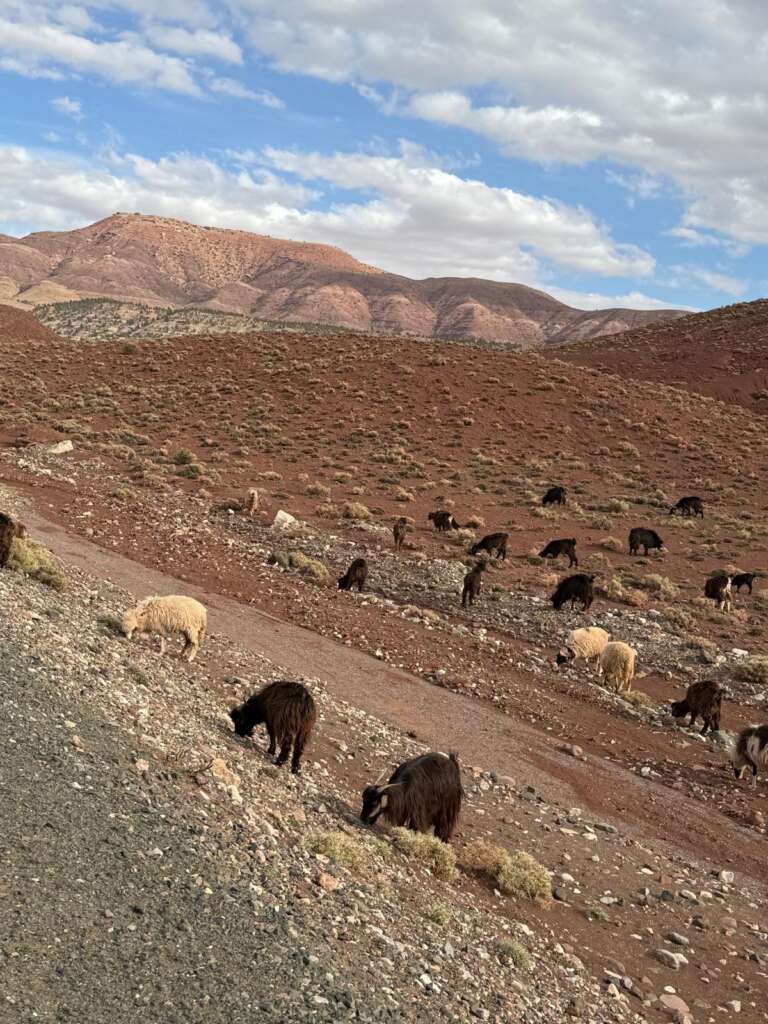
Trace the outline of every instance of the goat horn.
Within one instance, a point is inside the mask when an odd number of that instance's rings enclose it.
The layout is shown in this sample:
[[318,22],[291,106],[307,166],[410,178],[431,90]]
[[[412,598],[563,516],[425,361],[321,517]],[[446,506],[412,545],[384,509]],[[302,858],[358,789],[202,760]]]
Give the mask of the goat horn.
[[392,788],[402,787],[403,783],[390,783],[385,786],[379,788],[382,793]]
[[386,765],[376,780],[373,785],[377,786],[387,773],[388,769]]

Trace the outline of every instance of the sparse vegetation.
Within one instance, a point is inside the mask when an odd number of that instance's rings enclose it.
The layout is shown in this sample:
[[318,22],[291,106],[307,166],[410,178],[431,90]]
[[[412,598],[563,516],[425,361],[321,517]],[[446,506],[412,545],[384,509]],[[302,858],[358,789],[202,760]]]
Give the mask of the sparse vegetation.
[[551,880],[548,871],[528,853],[519,850],[511,852],[484,839],[476,839],[465,846],[461,853],[460,860],[461,866],[468,870],[489,877],[501,893],[515,899],[528,899],[546,905],[551,899]]
[[445,881],[453,881],[457,877],[456,858],[453,848],[433,835],[414,832],[404,828],[392,828],[392,834],[395,847],[403,853],[419,862],[429,869],[434,876]]
[[66,579],[60,565],[50,552],[40,543],[27,536],[22,538],[17,537],[12,541],[8,568],[46,585],[57,591],[63,591],[66,587]]

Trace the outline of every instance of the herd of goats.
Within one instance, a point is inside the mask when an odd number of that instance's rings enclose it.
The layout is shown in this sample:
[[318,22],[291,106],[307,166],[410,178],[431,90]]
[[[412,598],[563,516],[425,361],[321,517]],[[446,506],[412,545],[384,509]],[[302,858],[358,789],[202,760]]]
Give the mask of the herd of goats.
[[[399,764],[386,783],[367,786],[362,795],[361,822],[372,826],[382,814],[393,825],[435,835],[444,842],[449,842],[457,824],[464,794],[457,755],[429,752]],[[280,767],[291,757],[291,772],[299,775],[302,755],[316,723],[317,709],[312,695],[303,683],[281,680],[270,683],[229,712],[237,737],[251,737],[257,725],[264,725],[269,739],[268,752]],[[180,635],[184,641],[182,655],[192,662],[203,640],[207,626],[207,610],[198,600],[184,595],[150,596],[123,613],[122,630],[129,641],[136,632],[159,635],[161,656],[168,637]],[[555,659],[558,665],[575,660],[594,661],[605,680],[619,691],[630,689],[635,670],[636,652],[626,643],[610,640],[609,634],[598,626],[573,629]],[[716,680],[702,680],[689,685],[684,699],[672,703],[671,710],[676,719],[689,715],[689,728],[701,717],[703,721],[702,733],[719,730],[724,689]],[[755,788],[759,770],[768,771],[768,724],[742,729],[730,755],[737,780],[748,770]],[[468,552],[479,560],[463,581],[462,607],[472,606],[480,591],[482,576],[490,558],[506,559],[508,533],[492,533],[472,545]],[[594,599],[594,575],[580,573],[563,578],[550,598],[557,611],[569,603],[588,611]],[[720,572],[707,580],[703,592],[723,610],[732,608],[732,591],[746,585],[751,593],[756,573],[731,576]],[[0,511],[0,570],[8,564],[13,539],[26,536],[24,525]],[[665,549],[663,541],[654,530],[634,527],[629,534],[629,554]],[[357,557],[338,581],[340,590],[363,589],[369,572],[366,560]],[[539,553],[542,558],[568,557],[570,567],[578,566],[575,538],[553,540]],[[703,499],[690,496],[681,498],[669,513],[704,517]],[[439,533],[460,528],[450,511],[430,512],[429,519]],[[565,487],[551,487],[542,498],[543,504],[567,504]],[[393,526],[395,549],[401,549],[410,525],[403,516]]]

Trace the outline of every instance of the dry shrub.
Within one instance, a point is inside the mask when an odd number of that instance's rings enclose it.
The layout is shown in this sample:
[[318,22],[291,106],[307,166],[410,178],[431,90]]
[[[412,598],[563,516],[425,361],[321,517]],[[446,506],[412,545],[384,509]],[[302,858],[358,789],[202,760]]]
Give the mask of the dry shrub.
[[759,655],[749,657],[737,665],[734,670],[734,676],[738,679],[755,685],[764,686],[768,685],[768,656]]
[[461,865],[467,870],[490,877],[501,893],[516,899],[525,898],[546,906],[551,900],[551,880],[548,871],[528,853],[519,850],[511,852],[487,840],[481,838],[472,841],[464,847],[461,856]]
[[299,550],[287,551],[280,550],[271,553],[267,560],[269,564],[275,564],[284,569],[296,571],[304,577],[310,579],[323,586],[328,586],[332,581],[332,577],[328,568],[322,561],[311,558]]
[[599,546],[607,550],[615,552],[621,552],[623,548],[622,542],[613,536],[606,536],[598,542]]
[[415,500],[415,495],[411,492],[401,487],[397,487],[393,493],[393,496],[396,501],[406,503],[411,502]]
[[59,592],[63,591],[66,587],[66,579],[59,564],[45,547],[27,536],[22,538],[17,537],[12,540],[8,564],[8,568],[48,586]]
[[666,597],[675,597],[678,593],[678,587],[668,578],[659,574],[649,574],[636,580],[637,585],[644,589]]
[[658,702],[649,695],[641,691],[634,690],[626,692],[621,695],[624,700],[635,707],[654,708],[658,706]]
[[324,502],[317,506],[315,510],[316,515],[322,518],[333,519],[338,519],[341,514],[341,510],[339,506],[330,502]]
[[371,519],[371,513],[367,506],[358,502],[346,502],[343,507],[343,514],[344,518],[361,520],[366,521]]
[[425,865],[435,877],[447,881],[452,881],[457,877],[456,858],[452,847],[433,835],[413,832],[404,828],[397,827],[392,830],[392,834],[395,847],[401,852]]
[[485,520],[481,517],[477,515],[471,515],[466,520],[465,525],[464,523],[465,528],[475,529],[480,528],[485,526]]
[[527,951],[518,941],[508,938],[500,938],[496,944],[496,950],[499,957],[505,961],[509,962],[516,968],[520,970],[529,970],[531,965],[531,959]]
[[308,495],[323,497],[330,497],[331,489],[329,486],[325,485],[318,481],[307,483],[305,490]]
[[307,847],[311,852],[325,856],[335,863],[352,870],[360,870],[366,867],[369,859],[369,851],[355,838],[339,830],[314,832],[309,835],[306,842]]

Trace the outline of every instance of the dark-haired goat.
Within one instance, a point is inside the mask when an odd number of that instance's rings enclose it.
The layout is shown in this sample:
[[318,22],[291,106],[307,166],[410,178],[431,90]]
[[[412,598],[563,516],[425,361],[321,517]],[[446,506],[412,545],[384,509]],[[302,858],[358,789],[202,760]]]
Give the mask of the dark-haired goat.
[[506,559],[507,551],[508,534],[500,532],[484,536],[480,541],[470,547],[469,554],[474,556],[483,551],[487,552],[490,556],[495,555],[504,561]]
[[445,843],[449,842],[457,824],[464,792],[461,783],[459,764],[455,754],[446,755],[434,752],[418,756],[400,765],[390,777],[387,784],[369,786],[363,791],[361,817],[362,823],[372,826],[382,813],[392,825],[409,828],[417,832],[428,833],[434,829],[434,834]]
[[665,546],[663,541],[659,535],[654,530],[638,527],[630,530],[629,537],[629,551],[630,555],[638,555],[641,546],[644,548],[644,555],[647,556],[650,550],[664,550]]
[[569,567],[578,566],[578,559],[575,551],[576,541],[573,537],[569,539],[558,539],[549,542],[539,554],[539,557],[547,559],[555,559],[564,554],[569,560]]
[[695,496],[684,496],[678,500],[676,504],[670,508],[669,514],[672,515],[679,511],[683,517],[696,516],[704,517],[704,504],[702,498]]
[[400,517],[395,523],[393,527],[393,534],[395,549],[400,550],[405,540],[406,535],[409,529],[409,524],[406,517]]
[[287,681],[278,681],[269,684],[241,705],[231,709],[229,713],[238,736],[251,736],[256,725],[265,724],[269,738],[268,754],[275,755],[277,743],[281,748],[275,764],[281,765],[286,762],[293,746],[291,772],[299,775],[301,755],[311,735],[317,716],[316,705],[307,688],[302,683]]
[[733,576],[731,581],[733,589],[737,592],[741,589],[742,586],[746,586],[751,595],[752,592],[754,580],[761,577],[764,573],[756,572],[750,573],[741,573]]
[[442,510],[428,513],[428,519],[434,523],[435,529],[439,532],[445,532],[449,530],[457,530],[461,528],[451,512]]
[[564,505],[566,504],[567,496],[566,488],[562,486],[554,486],[549,488],[542,498],[542,504],[544,505],[553,504]]
[[752,773],[752,787],[756,788],[758,770],[768,770],[768,723],[758,726],[750,726],[741,731],[737,738],[732,757],[732,764],[736,778],[740,779],[745,769],[750,769]]
[[482,583],[482,575],[487,566],[485,561],[479,561],[470,572],[465,575],[464,579],[461,604],[463,608],[473,605],[476,597],[479,595]]
[[358,592],[362,592],[368,575],[368,567],[365,558],[355,558],[344,575],[338,578],[338,587],[342,590],[351,590],[352,586],[357,586]]
[[23,538],[26,534],[26,529],[23,524],[15,520],[9,515],[0,511],[0,568],[5,567],[9,561],[12,543],[15,538]]
[[683,718],[686,714],[690,714],[689,728],[693,728],[699,715],[703,720],[702,735],[710,731],[718,731],[720,727],[720,720],[722,700],[724,695],[724,689],[719,683],[713,680],[701,680],[688,686],[685,697],[681,700],[672,702],[671,707],[672,714],[676,718]]
[[732,597],[732,578],[725,574],[717,574],[708,578],[705,583],[704,590],[704,596],[715,602],[719,610],[724,611],[731,611],[733,606]]
[[588,610],[594,599],[594,591],[593,584],[595,576],[586,574],[575,574],[562,580],[558,585],[551,597],[552,604],[555,610],[561,610],[566,603],[570,602],[572,609],[577,601],[581,603],[584,611]]

